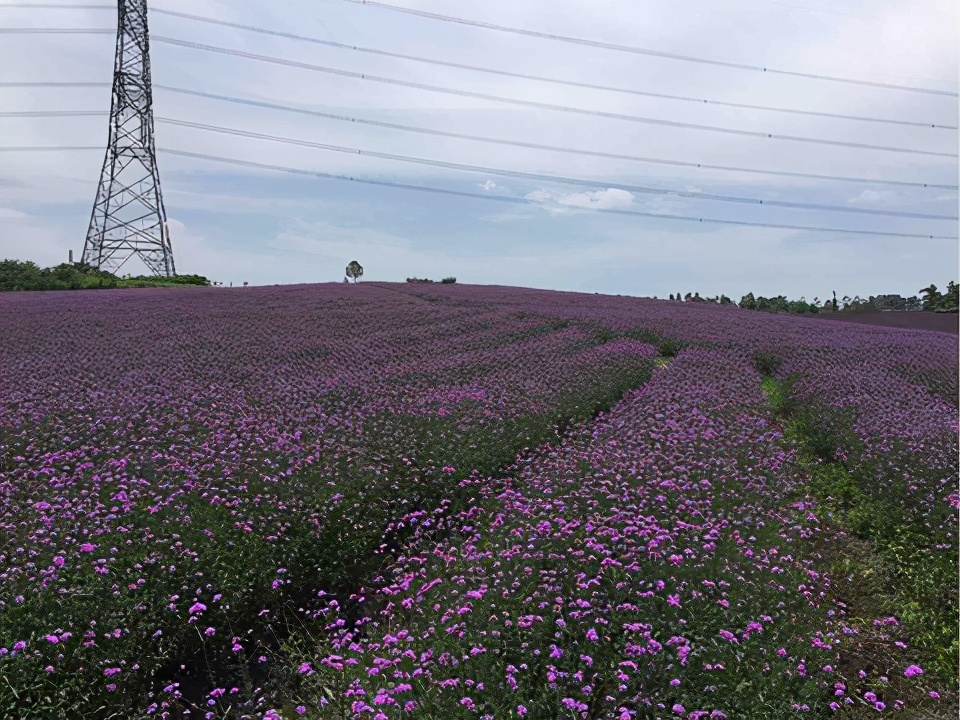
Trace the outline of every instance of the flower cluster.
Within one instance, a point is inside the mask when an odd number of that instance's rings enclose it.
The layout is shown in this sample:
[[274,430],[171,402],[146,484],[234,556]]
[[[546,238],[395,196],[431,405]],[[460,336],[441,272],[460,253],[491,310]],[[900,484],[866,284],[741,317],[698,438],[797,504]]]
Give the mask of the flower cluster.
[[[242,714],[370,717],[757,717],[756,696],[766,697],[765,717],[782,717],[854,706],[880,710],[939,702],[954,689],[931,685],[901,620],[884,615],[856,623],[838,602],[827,560],[840,539],[823,508],[808,493],[799,448],[770,408],[752,360],[758,351],[777,352],[782,376],[798,376],[797,395],[856,412],[851,431],[865,444],[854,469],[883,483],[895,477],[918,527],[928,526],[941,556],[956,552],[956,464],[956,342],[949,336],[738,312],[735,308],[503,288],[368,285],[263,288],[241,294],[205,289],[2,296],[0,304],[0,715],[174,715],[186,710],[210,718]],[[865,646],[882,645],[889,665],[879,669],[859,661]]]

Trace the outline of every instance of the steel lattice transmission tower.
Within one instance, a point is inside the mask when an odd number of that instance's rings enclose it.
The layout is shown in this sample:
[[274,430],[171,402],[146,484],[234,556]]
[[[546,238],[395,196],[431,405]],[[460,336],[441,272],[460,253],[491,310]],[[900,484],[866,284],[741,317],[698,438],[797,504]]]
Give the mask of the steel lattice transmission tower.
[[118,26],[109,138],[99,186],[84,247],[83,263],[116,273],[131,257],[138,256],[155,275],[169,277],[175,273],[174,263],[160,186],[154,139],[147,0],[118,0]]

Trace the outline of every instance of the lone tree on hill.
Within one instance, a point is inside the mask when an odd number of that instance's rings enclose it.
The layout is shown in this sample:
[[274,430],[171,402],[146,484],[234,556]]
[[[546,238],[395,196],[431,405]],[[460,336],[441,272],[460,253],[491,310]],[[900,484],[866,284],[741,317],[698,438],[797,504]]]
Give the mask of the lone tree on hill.
[[354,283],[356,283],[359,277],[363,275],[363,267],[355,260],[350,262],[346,268],[346,276],[353,279]]

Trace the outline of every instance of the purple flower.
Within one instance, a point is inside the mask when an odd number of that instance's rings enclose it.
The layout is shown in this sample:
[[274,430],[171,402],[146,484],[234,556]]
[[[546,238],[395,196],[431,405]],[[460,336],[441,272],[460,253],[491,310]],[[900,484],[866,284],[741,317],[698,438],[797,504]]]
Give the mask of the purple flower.
[[923,674],[923,669],[916,665],[909,665],[904,672],[904,677],[912,677]]

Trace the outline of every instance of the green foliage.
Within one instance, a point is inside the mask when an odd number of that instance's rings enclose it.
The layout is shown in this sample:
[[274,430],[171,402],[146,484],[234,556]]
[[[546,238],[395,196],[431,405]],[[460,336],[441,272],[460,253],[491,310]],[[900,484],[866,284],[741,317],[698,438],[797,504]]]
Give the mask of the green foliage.
[[[924,459],[901,442],[866,454],[853,428],[855,416],[851,410],[830,406],[814,398],[799,396],[795,377],[777,381],[769,376],[761,383],[772,408],[786,422],[786,434],[799,446],[798,462],[809,478],[805,491],[816,499],[820,515],[848,537],[841,540],[843,552],[826,559],[836,599],[851,615],[851,624],[864,617],[865,631],[869,632],[868,620],[885,616],[898,618],[916,651],[922,666],[948,684],[956,682],[960,649],[960,626],[956,612],[960,582],[956,560],[958,549],[955,514],[946,496],[951,487],[943,484],[942,469],[928,466]],[[872,652],[866,642],[860,651]]]
[[623,334],[625,337],[643,342],[657,347],[659,352],[660,356],[667,358],[675,357],[681,350],[691,345],[690,342],[667,338],[653,331],[643,328],[636,328]]
[[772,377],[777,373],[783,361],[771,351],[759,350],[753,354],[752,365],[763,377]]
[[739,308],[777,313],[798,314],[815,314],[820,312],[820,307],[815,303],[808,303],[804,299],[796,300],[790,300],[784,295],[768,298],[762,296],[756,297],[751,292],[741,298]]
[[38,289],[41,283],[41,268],[31,261],[20,261],[7,259],[0,262],[0,291],[17,291]]
[[856,414],[852,407],[840,407],[828,404],[815,398],[801,396],[796,387],[799,378],[792,376],[780,381],[771,379],[765,384],[766,388],[775,387],[775,409],[789,424],[790,433],[801,440],[805,451],[821,462],[844,462],[850,458],[858,457],[863,449],[863,443],[854,430]]
[[347,265],[345,272],[347,277],[351,279],[356,283],[359,278],[363,275],[363,267],[355,259]]
[[53,267],[42,269],[32,261],[0,260],[0,291],[37,291],[148,287],[207,286],[211,284],[207,278],[197,275],[176,275],[170,278],[151,276],[128,277],[120,278],[109,272],[81,263],[64,263]]
[[147,276],[127,277],[120,279],[117,283],[117,287],[168,287],[191,286],[210,286],[211,282],[206,277],[194,274],[192,275],[175,275],[169,278],[153,276]]
[[948,284],[946,293],[941,295],[934,309],[937,312],[943,312],[954,313],[958,312],[958,306],[960,306],[960,296],[958,296],[958,288],[960,288],[956,282],[950,281]]
[[[412,511],[456,512],[469,500],[474,476],[497,482],[524,451],[559,441],[563,434],[611,407],[628,390],[640,386],[651,374],[651,362],[627,353],[585,373],[582,381],[545,402],[543,411],[479,421],[470,401],[461,402],[446,415],[393,414],[365,420],[370,426],[355,454],[317,468],[308,465],[278,484],[251,471],[240,497],[220,499],[186,490],[167,505],[131,509],[124,526],[97,538],[102,555],[115,583],[100,582],[93,563],[61,568],[50,593],[23,592],[24,602],[4,605],[0,617],[0,647],[25,639],[38,653],[33,661],[0,664],[0,717],[20,717],[19,708],[28,707],[52,717],[134,717],[146,691],[180,681],[184,707],[207,699],[190,695],[190,686],[211,682],[221,687],[241,686],[249,697],[268,672],[256,658],[278,652],[296,627],[303,630],[303,615],[296,610],[316,602],[316,588],[323,588],[352,608],[350,595],[373,581],[413,530],[399,522]],[[43,636],[59,627],[82,627],[95,620],[98,644],[84,649],[81,635],[52,645]],[[270,498],[271,515],[239,515],[233,506],[254,504],[253,498]],[[157,563],[154,548],[159,544],[182,548],[182,560],[171,564]],[[206,626],[229,627],[244,650],[232,653],[230,638],[204,633]],[[208,608],[190,623],[191,604],[200,601]],[[0,529],[0,545],[16,543],[16,538]],[[106,680],[103,669],[122,666],[122,671]],[[151,477],[159,471],[144,467],[137,471]],[[567,322],[553,319],[552,326],[561,331]],[[55,663],[59,670],[52,675],[43,669]],[[116,637],[104,635],[116,628],[123,630]],[[215,599],[221,592],[230,604]],[[0,468],[9,461],[3,453]]]
[[951,280],[948,284],[946,293],[940,293],[936,285],[932,284],[919,291],[923,295],[922,306],[923,310],[928,311],[946,313],[956,313],[960,304],[960,297],[958,297],[958,284]]
[[934,311],[942,299],[942,297],[935,284],[932,284],[927,287],[920,290],[921,295],[923,295],[923,301],[922,306],[923,310]]
[[443,284],[455,284],[456,282],[456,278],[451,276],[452,277],[447,277],[442,279],[441,282]]

